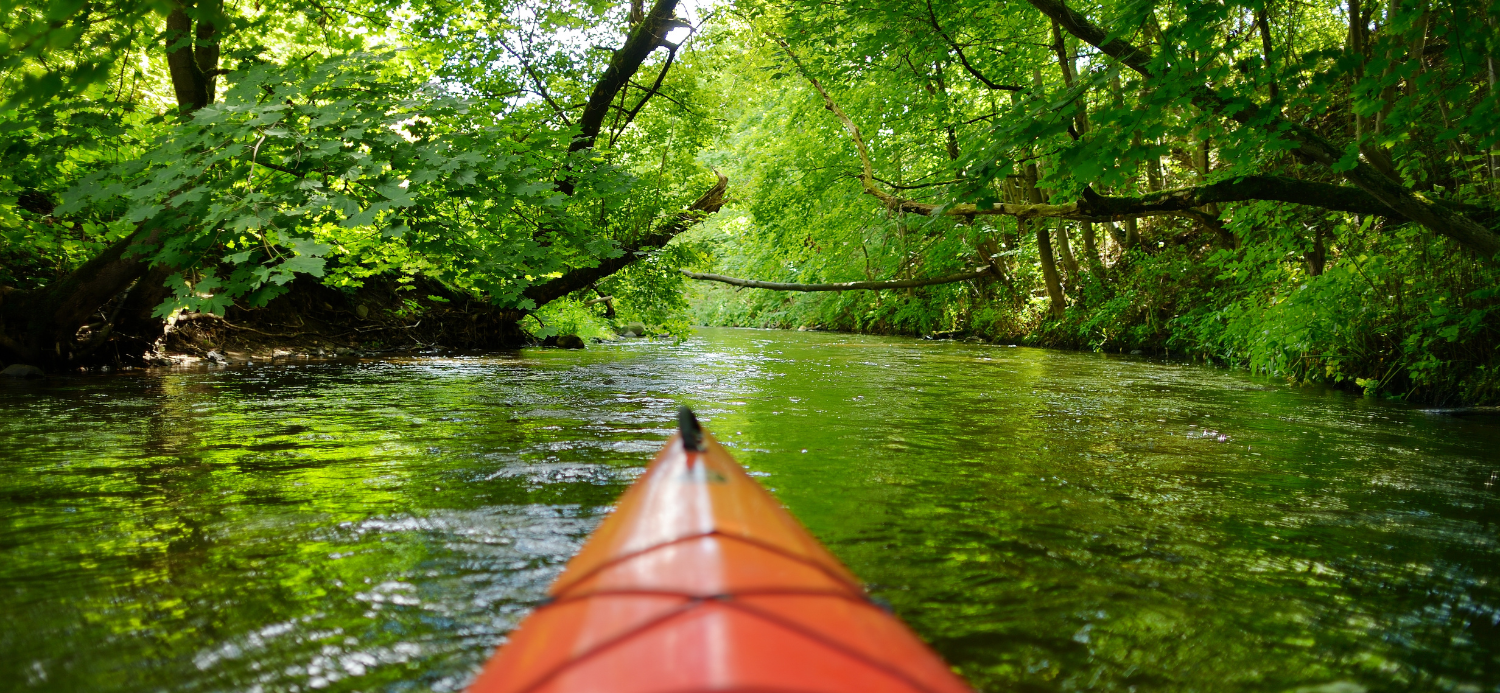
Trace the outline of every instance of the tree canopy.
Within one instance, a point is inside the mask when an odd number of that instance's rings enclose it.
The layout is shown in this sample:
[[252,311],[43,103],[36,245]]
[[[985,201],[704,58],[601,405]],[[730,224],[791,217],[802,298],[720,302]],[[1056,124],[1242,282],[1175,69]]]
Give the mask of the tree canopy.
[[596,324],[615,309],[676,330],[686,323],[685,278],[731,275],[742,287],[862,283],[855,289],[792,294],[692,287],[697,320],[738,324],[801,324],[907,333],[956,332],[1095,348],[1173,350],[1292,377],[1366,384],[1366,389],[1493,398],[1500,183],[1497,2],[1151,2],[859,0],[751,0],[686,7],[673,0],[619,4],[565,1],[229,3],[58,0],[8,3],[0,99],[0,274],[3,359],[86,364],[101,344],[180,314],[269,305],[300,273],[347,290],[378,277],[428,281],[489,303],[514,322],[561,311]]
[[522,314],[631,265],[678,282],[659,252],[668,239],[722,204],[723,181],[693,160],[693,147],[713,130],[683,109],[648,108],[653,98],[693,104],[703,64],[694,46],[696,30],[666,1],[638,10],[589,3],[429,5],[253,6],[56,3],[12,8],[14,20],[4,137],[7,253],[5,347],[17,358],[84,356],[72,334],[96,312],[140,283],[158,319],[183,309],[220,313],[232,301],[260,307],[285,290],[294,274],[307,273],[338,287],[381,273],[420,274]]
[[1413,397],[1495,398],[1497,169],[1496,8],[1463,3],[1085,2],[941,3],[923,2],[778,3],[739,7],[745,48],[734,91],[748,94],[717,153],[746,203],[700,233],[714,243],[721,272],[757,280],[819,282],[949,276],[989,264],[991,277],[901,294],[783,295],[708,291],[697,312],[702,321],[927,333],[952,331],[1092,348],[1162,350],[1245,366],[1297,380],[1323,380]]

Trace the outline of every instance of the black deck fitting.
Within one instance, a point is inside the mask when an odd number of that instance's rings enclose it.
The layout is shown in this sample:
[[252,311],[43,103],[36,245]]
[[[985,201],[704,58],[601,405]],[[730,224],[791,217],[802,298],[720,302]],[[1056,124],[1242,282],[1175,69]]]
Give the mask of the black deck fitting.
[[703,443],[701,426],[690,408],[682,405],[678,410],[677,417],[679,429],[685,450],[701,451],[705,449]]

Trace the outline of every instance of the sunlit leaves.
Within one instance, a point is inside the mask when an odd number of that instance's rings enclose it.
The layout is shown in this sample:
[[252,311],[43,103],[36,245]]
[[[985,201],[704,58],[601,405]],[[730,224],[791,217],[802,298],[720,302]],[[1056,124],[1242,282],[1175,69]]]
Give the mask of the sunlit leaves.
[[[425,210],[420,216],[442,215],[449,184],[464,186],[487,180],[503,181],[498,199],[492,184],[482,206],[487,215],[504,214],[515,204],[547,205],[553,195],[531,162],[535,152],[519,147],[498,127],[475,127],[465,119],[466,106],[448,97],[425,95],[420,84],[370,80],[371,65],[382,56],[355,56],[321,63],[304,77],[296,71],[265,64],[237,73],[223,100],[198,111],[191,121],[162,136],[143,158],[130,160],[82,181],[68,196],[63,212],[76,213],[86,205],[107,205],[117,198],[131,200],[126,220],[176,229],[178,246],[207,246],[229,237],[247,237],[270,248],[289,247],[300,234],[330,228],[369,229],[392,243],[410,229],[411,209]],[[330,245],[298,246],[290,259],[261,258],[270,271],[242,273],[214,284],[213,291],[233,296],[252,291],[266,281],[283,284],[296,272],[322,275]],[[434,125],[426,137],[414,138],[404,126],[419,117]],[[228,256],[246,263],[252,259],[242,253]],[[381,233],[392,225],[404,229],[399,233]]]

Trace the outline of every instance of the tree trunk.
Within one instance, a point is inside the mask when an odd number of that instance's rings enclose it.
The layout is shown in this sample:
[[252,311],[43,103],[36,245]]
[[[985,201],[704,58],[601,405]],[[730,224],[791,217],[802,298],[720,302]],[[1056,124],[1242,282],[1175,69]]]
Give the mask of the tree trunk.
[[[1051,240],[1047,221],[1043,219],[1032,222],[1017,218],[1023,234],[1027,223],[1034,223],[1036,227],[1036,239],[1042,272],[1051,303],[1049,308],[1053,314],[1059,316],[1063,314],[1066,302],[1052,249]],[[1037,187],[1038,173],[1035,163],[1026,165],[1023,184],[1028,201],[1032,204],[1041,204],[1041,195]]]
[[[1139,234],[1138,221],[1134,218],[1123,220],[1124,232],[1118,232],[1113,224],[1108,224],[1107,228],[1122,252],[1139,244]],[[1145,166],[1148,192],[1158,192],[1162,186],[1160,163],[1159,158],[1153,155],[1147,158]],[[1111,77],[1111,85],[1117,105],[1123,105],[1124,99],[1123,88],[1117,71]],[[1137,130],[1132,133],[1132,147],[1142,148],[1143,140],[1141,132]],[[1131,194],[1138,192],[1138,172],[1135,172],[1129,185]]]
[[[1074,83],[1076,75],[1076,66],[1074,57],[1070,52],[1058,23],[1054,20],[1051,25],[1053,40],[1053,47],[1058,59],[1059,66],[1065,87],[1071,89]],[[1085,100],[1080,100],[1079,112],[1074,121],[1076,135],[1080,137],[1089,131],[1089,123]]]
[[1269,75],[1269,94],[1273,103],[1279,99],[1279,86],[1274,74],[1275,70],[1275,64],[1273,58],[1273,48],[1274,44],[1269,22],[1269,10],[1268,6],[1269,0],[1262,0],[1260,6],[1256,9],[1255,16],[1257,27],[1262,41],[1263,57],[1265,68]]
[[[1355,61],[1354,80],[1356,82],[1363,77],[1363,66],[1365,59],[1365,32],[1362,22],[1363,16],[1361,0],[1347,0],[1348,25],[1346,41],[1348,54]],[[1366,118],[1355,113],[1354,118],[1356,143],[1362,141],[1369,128]]]
[[[1500,192],[1500,142],[1490,147],[1488,153],[1491,187],[1492,193]],[[1495,57],[1491,55],[1486,57],[1487,63],[1487,72],[1489,88],[1492,98],[1495,96],[1497,88],[1497,69]],[[1489,17],[1489,23],[1493,30],[1498,26],[1495,17]]]
[[1102,276],[1104,268],[1099,250],[1096,244],[1096,236],[1093,222],[1081,222],[1081,234],[1085,258],[1085,262],[1089,265],[1090,271]]
[[1312,248],[1304,255],[1309,267],[1309,273],[1313,276],[1320,276],[1324,272],[1326,261],[1326,251],[1324,241],[1324,228],[1321,224],[1315,227]]
[[[148,267],[140,256],[153,251],[160,233],[140,227],[136,232],[109,247],[102,253],[59,280],[39,290],[26,293],[12,292],[0,297],[0,346],[6,362],[23,362],[49,368],[76,366],[100,344],[79,340],[80,329],[98,315],[106,304],[133,285],[147,273]],[[99,316],[102,320],[103,339],[109,336],[113,323],[107,316]]]
[[982,258],[990,269],[992,277],[1003,280],[1006,275],[1005,268],[1001,261],[1000,253],[1001,249],[1000,244],[994,236],[985,236],[976,246]]
[[1064,267],[1067,271],[1069,276],[1069,282],[1076,285],[1079,280],[1080,272],[1080,267],[1073,252],[1072,253],[1070,234],[1065,223],[1058,223],[1057,243],[1058,253]]
[[[220,53],[219,36],[215,23],[222,14],[221,0],[205,0],[197,6],[179,4],[167,16],[165,38],[169,71],[180,111],[186,115],[215,101],[217,74]],[[198,20],[194,28],[194,15]]]
[[116,346],[112,353],[101,354],[101,358],[115,360],[137,366],[146,365],[144,357],[158,351],[163,337],[167,334],[167,321],[154,315],[155,310],[172,295],[173,290],[165,284],[178,269],[167,265],[157,264],[141,276],[123,299],[115,329]]
[[[1348,0],[1349,19],[1348,48],[1351,57],[1355,62],[1354,83],[1364,80],[1366,63],[1369,59],[1370,37],[1368,26],[1370,15],[1376,9],[1373,2],[1368,13],[1361,10],[1361,0]],[[1357,112],[1354,116],[1355,126],[1355,140],[1366,160],[1382,174],[1394,180],[1400,181],[1388,152],[1373,142],[1365,142],[1366,138],[1379,132],[1379,117],[1360,116]]]
[[1148,157],[1147,164],[1147,170],[1148,192],[1157,192],[1164,189],[1164,185],[1163,174],[1159,157]]
[[1036,238],[1043,276],[1050,301],[1050,310],[1055,316],[1060,316],[1064,313],[1066,300],[1063,291],[1053,255],[1049,230],[1045,221],[1037,221],[1036,226]]
[[1110,238],[1122,251],[1130,246],[1127,232],[1118,227],[1112,222],[1103,222],[1107,232]]

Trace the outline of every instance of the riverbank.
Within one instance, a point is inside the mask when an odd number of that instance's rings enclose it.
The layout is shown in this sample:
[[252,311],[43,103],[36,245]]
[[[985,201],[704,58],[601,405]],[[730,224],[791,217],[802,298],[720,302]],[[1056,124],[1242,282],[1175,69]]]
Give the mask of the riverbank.
[[[986,341],[1111,353],[1143,353],[1196,361],[1300,383],[1326,385],[1368,396],[1443,407],[1500,405],[1500,294],[1493,269],[1463,261],[1433,269],[1400,256],[1368,258],[1322,267],[1316,275],[1294,259],[1262,269],[1266,248],[1204,253],[1169,246],[1148,253],[1131,251],[1097,272],[1073,274],[1067,284],[1068,303],[1061,313],[1053,312],[1037,269],[1017,262],[1005,277],[889,292],[859,291],[793,294],[698,283],[692,286],[692,315],[699,324],[794,329],[806,327],[882,335],[975,337]],[[754,272],[732,256],[717,270],[743,276]]]
[[[1367,396],[1446,408],[1500,405],[1500,331],[1494,324],[1500,291],[1473,288],[1484,277],[1466,276],[1465,283],[1404,283],[1371,266],[1356,280],[1332,269],[1320,276],[1262,279],[1252,289],[1225,286],[1223,258],[1211,263],[1165,251],[1156,255],[1135,255],[1110,267],[1108,285],[1085,275],[1069,288],[1075,299],[1060,316],[1049,311],[1045,296],[1014,293],[1024,279],[927,287],[896,292],[786,293],[735,289],[719,284],[689,283],[686,308],[640,315],[658,324],[625,323],[612,301],[560,299],[528,317],[422,277],[399,279],[371,278],[356,290],[333,289],[309,277],[299,277],[287,292],[260,309],[231,304],[223,315],[179,314],[155,340],[124,334],[86,367],[113,369],[204,361],[231,362],[511,349],[529,345],[582,347],[588,343],[651,331],[682,336],[689,328],[684,313],[700,325],[821,330],[918,338],[950,338],[1086,351],[1159,356],[1247,371],[1296,383],[1324,385]],[[1390,304],[1369,301],[1370,275],[1403,293]]]
[[359,352],[416,351],[435,348],[470,350],[513,348],[528,343],[530,337],[518,327],[514,311],[504,311],[487,302],[448,288],[438,282],[419,278],[413,281],[373,280],[352,291],[334,290],[309,277],[299,277],[288,292],[257,309],[232,304],[221,317],[203,313],[175,316],[159,346],[166,356],[196,356],[209,359],[212,352],[232,357],[261,358],[290,354],[341,355]]
[[[47,370],[107,371],[208,361],[225,363],[286,358],[310,358],[354,355],[411,353],[438,348],[449,350],[487,350],[515,348],[536,342],[519,324],[519,312],[497,308],[490,303],[426,278],[370,278],[360,287],[345,290],[328,287],[312,277],[299,275],[284,293],[260,308],[231,303],[221,314],[179,312],[166,321],[142,321],[135,331],[117,330],[104,336],[104,342],[71,368],[50,364]],[[78,336],[81,343],[93,337],[85,327]]]
[[[299,276],[285,293],[258,309],[231,303],[221,315],[181,312],[144,334],[116,333],[83,364],[51,372],[114,372],[127,369],[201,364],[286,363],[320,360],[486,352],[536,346],[579,348],[602,341],[650,336],[653,332],[640,321],[556,320],[559,308],[546,313],[548,323],[533,320],[529,330],[519,311],[498,308],[485,300],[453,290],[439,282],[419,277],[404,280],[375,278],[352,290],[333,289],[310,277]],[[0,368],[17,365],[17,377],[40,376],[47,372],[25,364],[0,363]],[[577,306],[562,305],[561,313],[578,313]]]

